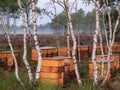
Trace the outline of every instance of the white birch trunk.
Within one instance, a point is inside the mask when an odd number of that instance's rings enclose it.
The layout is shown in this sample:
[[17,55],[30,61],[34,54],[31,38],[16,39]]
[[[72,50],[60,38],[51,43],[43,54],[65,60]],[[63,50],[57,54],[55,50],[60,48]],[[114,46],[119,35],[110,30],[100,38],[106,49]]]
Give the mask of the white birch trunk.
[[[113,33],[112,37],[113,36],[111,41],[110,46],[108,50],[108,53],[107,60],[110,60],[110,56],[113,43],[114,43],[115,37],[116,32],[119,24],[120,16],[120,11],[118,9],[118,17],[116,21],[116,23],[114,27]],[[105,77],[105,78],[101,84],[102,85],[104,85],[107,80],[108,77],[110,72],[110,62],[108,62],[108,66],[107,73]],[[120,2],[119,5],[120,7]]]
[[22,1],[18,0],[18,3],[22,17],[22,21],[24,32],[24,39],[23,37],[24,47],[23,60],[26,67],[28,71],[29,78],[29,82],[31,86],[32,86],[32,85],[34,82],[32,73],[31,68],[27,60],[27,49],[26,40],[27,32],[26,28],[26,24],[25,20],[26,22],[24,12],[22,6],[21,7],[21,2]]
[[98,9],[99,5],[99,0],[96,0],[95,3],[96,6],[95,7],[96,13],[95,11],[96,15],[96,27],[95,32],[93,38],[93,47],[92,56],[92,60],[94,67],[94,80],[93,84],[95,85],[96,84],[97,86],[98,82],[98,72],[97,68],[98,70],[97,64],[95,60],[96,54],[96,50],[97,40],[99,29],[99,7]]
[[77,39],[78,43],[78,49],[77,50],[78,52],[79,64],[81,60],[80,59],[80,36],[78,24],[78,0],[76,0],[76,28],[78,35],[77,37],[78,41]]
[[15,75],[19,83],[23,86],[23,84],[21,80],[20,79],[18,72],[18,67],[17,60],[14,53],[13,47],[11,43],[10,37],[5,26],[1,16],[0,17],[1,22],[2,26],[2,27],[6,35],[8,41],[9,47],[10,47],[13,58],[15,65]]
[[16,16],[14,16],[14,35],[16,35],[16,28],[17,30],[16,25]]
[[104,13],[103,16],[103,24],[105,31],[105,35],[107,47],[109,47],[108,42],[108,36],[106,27],[105,22]]
[[104,61],[103,63],[104,58],[104,54],[102,41],[102,37],[100,27],[99,28],[99,32],[100,44],[101,51],[102,57],[102,64],[101,73],[101,77],[103,77],[104,67]]
[[78,85],[81,85],[82,84],[78,70],[77,64],[76,61],[77,63],[76,58],[75,53],[76,55],[75,51],[76,53],[75,49],[76,51],[76,39],[74,35],[72,23],[70,14],[69,10],[68,1],[70,0],[64,0],[64,2],[66,14],[68,21],[67,23],[69,24],[69,27],[72,39],[73,42],[72,55],[75,65],[75,71],[78,83]]
[[[70,29],[68,28],[70,28],[68,23],[67,24],[67,53],[69,58],[70,56]],[[67,21],[68,22],[68,18]]]
[[35,76],[35,81],[38,81],[40,74],[41,67],[42,57],[41,52],[37,38],[36,31],[37,31],[36,18],[35,5],[35,0],[32,0],[32,19],[33,23],[34,37],[35,45],[38,55],[38,63]]

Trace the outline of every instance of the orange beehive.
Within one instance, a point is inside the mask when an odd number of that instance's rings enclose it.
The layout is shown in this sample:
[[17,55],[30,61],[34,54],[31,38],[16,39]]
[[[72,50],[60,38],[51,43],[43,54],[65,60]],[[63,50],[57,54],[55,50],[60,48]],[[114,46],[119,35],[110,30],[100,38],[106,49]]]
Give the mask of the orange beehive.
[[[68,55],[67,51],[67,47],[61,47],[60,50],[60,56],[64,56],[67,57]],[[72,52],[72,48],[70,48],[70,56]]]
[[54,57],[52,58],[43,58],[42,61],[42,66],[47,67],[60,67],[64,66],[64,59],[59,57]]
[[57,85],[63,86],[64,80],[63,82],[63,78],[57,79],[45,78],[40,78],[40,80],[41,82],[47,84],[45,83],[54,85],[59,86]]
[[63,74],[64,76],[63,72],[60,73],[56,72],[58,73],[45,72],[41,72],[40,75],[41,78],[45,78],[54,79],[58,79],[63,78]]
[[43,58],[41,68],[40,77],[40,81],[43,83],[48,83],[56,85],[63,85],[64,81],[64,59],[60,57],[54,57],[50,58]]
[[[9,68],[10,67],[14,66],[14,61],[11,51],[3,51],[5,52],[0,52],[0,58],[3,59],[5,58],[6,60],[6,64]],[[17,60],[18,61],[19,61],[20,55],[20,53],[16,51],[14,53]]]
[[81,58],[85,58],[88,57],[88,46],[86,45],[82,45],[84,46],[80,46],[80,54]]
[[120,52],[120,44],[118,44],[118,52]]
[[120,44],[113,44],[112,48],[112,52],[115,53],[119,52],[118,51],[118,45]]
[[107,45],[104,45],[103,48],[104,53],[107,54],[108,53],[108,49]]
[[[119,62],[120,64],[119,59],[119,55],[117,54],[114,54],[110,55],[110,60],[114,60],[114,67],[117,69],[120,67]],[[102,55],[96,55],[96,60],[102,60]],[[107,55],[104,55],[104,59],[106,60],[107,59]]]
[[[97,65],[98,69],[97,68],[98,72],[98,80],[99,80],[103,77],[100,77],[101,73],[102,65],[102,60],[98,60],[96,61]],[[93,79],[94,71],[94,66],[92,61],[90,61],[89,64],[89,70],[90,78]],[[105,76],[107,72],[108,64],[109,61],[107,60],[103,60],[104,64],[104,68],[103,75]],[[110,71],[108,78],[108,80],[112,79],[113,76],[111,72]],[[112,60],[110,60],[111,67],[111,71],[112,70],[114,63],[114,61]]]
[[101,48],[98,44],[96,47],[96,54],[101,54]]
[[[58,51],[57,53],[57,48],[53,47],[40,47],[42,55],[42,57],[52,57],[57,56],[57,55]],[[38,57],[37,50],[34,48],[32,48],[32,52],[31,50],[32,54],[31,57],[32,61],[38,61]]]
[[70,71],[74,71],[75,70],[74,67],[74,62],[73,58],[69,57],[63,57],[64,59],[64,64],[65,62],[69,63],[70,67]]
[[32,48],[31,55],[31,60],[36,61],[38,61],[38,57],[37,50],[34,48]]
[[88,56],[91,57],[92,53],[93,46],[91,45],[89,45],[88,48]]
[[65,67],[52,67],[42,66],[41,68],[41,72],[50,72],[54,73],[55,71],[55,73],[59,72],[63,72],[64,68]]

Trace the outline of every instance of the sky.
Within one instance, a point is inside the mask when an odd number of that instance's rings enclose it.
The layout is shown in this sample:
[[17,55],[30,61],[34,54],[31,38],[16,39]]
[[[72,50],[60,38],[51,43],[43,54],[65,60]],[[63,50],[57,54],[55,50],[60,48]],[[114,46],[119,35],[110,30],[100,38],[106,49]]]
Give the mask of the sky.
[[[38,0],[38,2],[37,7],[42,8],[44,8],[48,10],[48,11],[53,10],[53,7],[49,7],[50,3],[50,0]],[[87,6],[89,5],[86,6],[86,4],[83,4],[83,0],[78,0],[78,9],[82,8],[85,12],[88,12],[90,11],[95,7],[91,5]],[[43,25],[47,23],[51,22],[51,20],[48,16],[44,15],[42,15],[42,18],[38,18],[37,23],[38,25],[42,24]],[[56,9],[57,13],[58,14],[63,11],[63,8],[61,6],[57,5],[56,4],[57,10]],[[20,26],[22,24],[22,20],[20,19],[18,19],[17,22],[20,22],[16,25]],[[69,0],[71,4],[74,0]]]
[[[93,11],[91,10],[95,7],[94,6],[90,5],[89,6],[84,3],[83,4],[83,0],[78,0],[78,9],[82,8],[85,12]],[[50,9],[52,8],[48,7],[50,2],[50,0],[39,0],[37,6],[37,7],[42,8]],[[44,15],[40,21],[42,21],[37,23],[39,24],[45,24],[52,21],[50,19],[49,17]],[[63,8],[61,6],[57,5],[56,4],[57,10],[57,12],[58,14],[63,11]],[[74,0],[69,0],[71,4]]]

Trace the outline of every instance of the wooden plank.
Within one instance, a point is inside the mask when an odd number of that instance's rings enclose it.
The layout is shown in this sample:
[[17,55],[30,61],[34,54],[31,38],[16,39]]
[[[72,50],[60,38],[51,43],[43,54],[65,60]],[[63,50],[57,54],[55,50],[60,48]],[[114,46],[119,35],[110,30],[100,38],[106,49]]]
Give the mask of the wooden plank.
[[74,60],[72,58],[68,57],[63,57],[64,59],[64,64],[66,62],[70,64],[70,71],[75,70],[74,67]]
[[58,73],[59,71],[59,73],[64,71],[64,67],[41,67],[41,72],[46,72],[51,73],[49,72],[54,73]]
[[[89,65],[89,71],[90,79],[93,79],[94,71],[94,66],[92,62],[90,62]],[[101,76],[102,63],[97,63],[98,69],[98,79],[100,80],[101,79],[100,74]],[[103,75],[105,76],[107,72],[108,64],[109,63],[104,63],[104,68]],[[107,79],[108,80],[112,79],[112,74],[110,72],[109,75]],[[114,62],[111,62],[111,68],[114,68],[112,67],[113,63]]]
[[[7,62],[7,64],[5,65],[9,66],[13,66],[14,65],[14,61],[11,51],[5,51],[0,53],[0,58],[6,58]],[[17,60],[18,62],[20,58],[20,53],[16,51],[14,53]]]
[[60,67],[64,66],[64,60],[61,58],[43,58],[42,62],[42,66],[51,67]]
[[[119,70],[120,64],[119,58],[120,60],[119,54],[114,54],[110,55],[110,60],[114,60],[115,62],[114,61],[114,66],[117,70],[118,68]],[[96,55],[96,60],[102,60],[102,55]],[[104,55],[104,59],[107,59],[107,55]]]
[[58,79],[63,78],[64,73],[63,72],[59,73],[50,73],[44,72],[40,72],[40,77],[43,78]]
[[44,78],[40,78],[40,81],[44,84],[50,84],[63,86],[64,81],[63,78],[57,79],[52,79]]

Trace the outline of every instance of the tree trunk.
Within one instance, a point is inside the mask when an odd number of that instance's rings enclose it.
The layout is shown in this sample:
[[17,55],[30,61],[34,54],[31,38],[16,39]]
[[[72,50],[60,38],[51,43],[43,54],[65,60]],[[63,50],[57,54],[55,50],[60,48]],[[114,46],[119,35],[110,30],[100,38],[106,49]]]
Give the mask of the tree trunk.
[[100,42],[100,46],[102,57],[102,64],[101,73],[101,77],[103,77],[104,69],[104,61],[103,63],[104,57],[104,53],[103,48],[102,39],[101,30],[99,26],[99,36]]
[[7,37],[8,43],[10,47],[13,58],[15,65],[15,75],[19,83],[23,86],[23,84],[20,79],[19,76],[18,71],[18,67],[17,60],[14,53],[13,47],[11,43],[10,37],[5,26],[1,16],[0,15],[0,19],[1,21],[2,27]]
[[[70,56],[70,29],[68,28],[70,28],[68,23],[67,24],[67,53],[69,58]],[[66,21],[68,22],[68,20]]]
[[27,50],[26,39],[27,33],[26,26],[26,22],[24,13],[23,9],[21,5],[21,1],[19,0],[18,0],[18,4],[20,9],[20,12],[22,16],[22,21],[24,32],[24,39],[23,37],[24,47],[23,60],[26,67],[28,71],[29,78],[29,82],[31,86],[32,86],[32,85],[34,82],[32,73],[31,68],[27,60]]
[[96,50],[97,40],[99,29],[99,0],[96,0],[95,3],[96,7],[95,5],[96,9],[95,7],[96,13],[95,11],[96,15],[96,27],[95,32],[93,38],[93,47],[92,56],[92,60],[94,67],[94,80],[93,84],[95,85],[96,84],[97,86],[98,82],[98,72],[97,68],[98,70],[97,64],[95,60],[96,54]]
[[71,35],[73,43],[72,54],[73,59],[75,64],[75,71],[78,83],[78,85],[81,85],[82,84],[78,70],[76,58],[76,54],[75,56],[76,52],[75,54],[76,50],[76,39],[74,35],[72,23],[70,13],[69,11],[68,0],[64,0],[64,2],[66,14],[68,20],[67,24],[68,23]]
[[[110,46],[108,49],[108,53],[107,60],[110,60],[110,56],[113,43],[114,43],[115,37],[116,32],[119,24],[120,16],[120,10],[118,8],[118,17],[116,21],[116,23],[114,27],[113,33],[112,37],[113,35],[111,42],[109,46]],[[102,85],[104,85],[107,79],[110,72],[110,62],[108,62],[108,66],[107,73],[105,77],[105,78],[101,84]],[[120,4],[119,2],[119,6],[120,8]]]
[[36,18],[35,5],[35,0],[32,0],[32,19],[33,23],[34,37],[35,45],[38,55],[38,63],[36,71],[35,80],[36,81],[38,81],[40,74],[41,65],[42,59],[41,51],[39,45],[37,38],[36,31],[37,31]]

